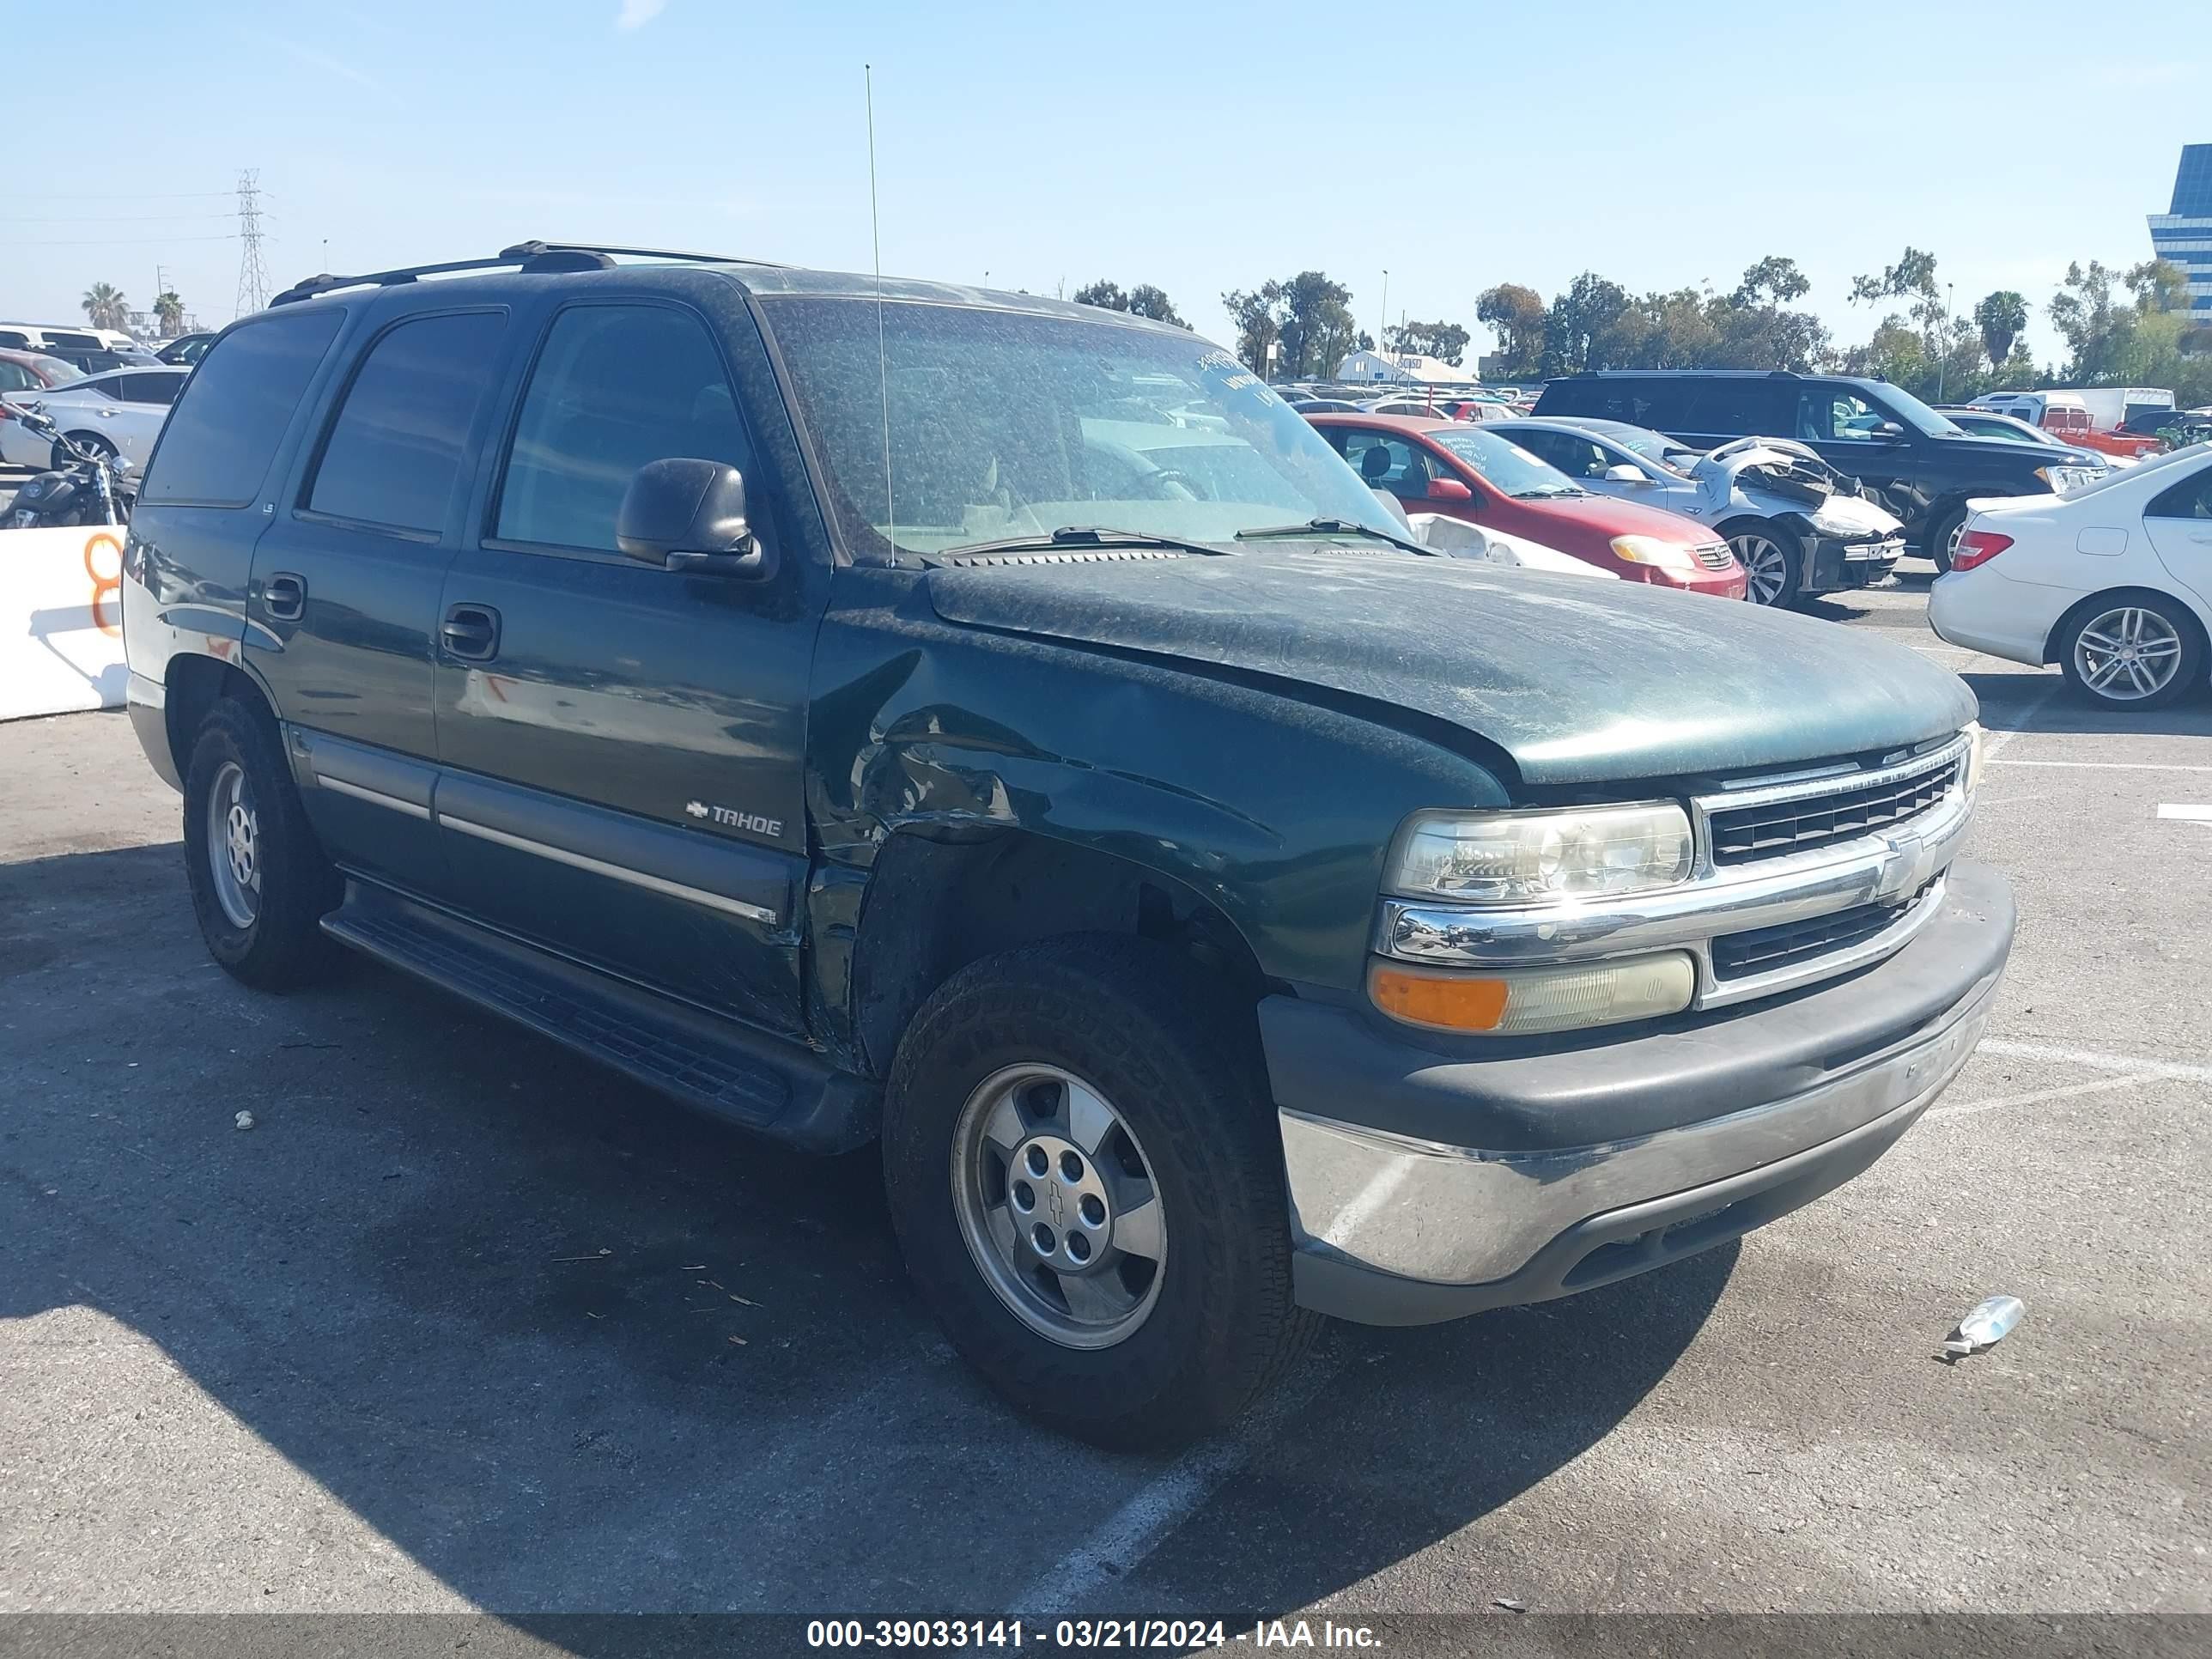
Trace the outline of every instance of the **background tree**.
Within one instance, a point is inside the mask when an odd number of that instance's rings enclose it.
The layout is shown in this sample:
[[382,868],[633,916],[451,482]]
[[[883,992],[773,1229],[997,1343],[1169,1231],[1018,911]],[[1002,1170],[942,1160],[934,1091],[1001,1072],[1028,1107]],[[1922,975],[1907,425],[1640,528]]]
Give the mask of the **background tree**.
[[1477,320],[1494,331],[1499,356],[1504,359],[1501,373],[1516,377],[1534,374],[1539,368],[1545,346],[1547,312],[1543,300],[1534,289],[1517,283],[1501,283],[1485,291],[1477,300]]
[[1282,373],[1291,379],[1334,377],[1342,358],[1360,344],[1361,337],[1350,310],[1351,289],[1316,270],[1309,270],[1267,287],[1276,291],[1281,318]]
[[163,334],[174,335],[182,331],[185,310],[180,296],[173,290],[165,290],[156,297],[153,303],[153,309],[159,329]]
[[1571,374],[1613,364],[1618,350],[1620,326],[1630,301],[1624,288],[1587,270],[1575,278],[1567,291],[1555,297],[1546,315],[1541,372],[1548,375]]
[[1268,348],[1280,339],[1280,324],[1275,301],[1269,296],[1268,289],[1279,289],[1279,284],[1270,283],[1255,291],[1231,291],[1222,295],[1222,303],[1236,331],[1236,352],[1242,363],[1264,377],[1269,373]]
[[1975,307],[1972,315],[1987,356],[1993,368],[2001,371],[2011,356],[2014,342],[2025,330],[2028,320],[2028,307],[2024,296],[2014,290],[1997,290],[1985,296]]
[[1408,322],[1384,329],[1384,347],[1390,351],[1436,357],[1452,366],[1460,367],[1471,337],[1468,330],[1460,325],[1440,321],[1431,323]]
[[1125,312],[1130,309],[1129,298],[1115,283],[1101,279],[1078,289],[1073,296],[1074,303]]
[[1794,260],[1778,256],[1767,256],[1745,271],[1742,280],[1729,298],[1730,305],[1739,308],[1784,305],[1809,293],[1811,285]]
[[95,283],[83,295],[82,304],[92,327],[119,330],[128,326],[128,304],[121,290],[106,283]]
[[1152,284],[1139,284],[1128,290],[1127,308],[1132,313],[1165,322],[1188,330],[1192,325],[1179,314],[1163,289]]

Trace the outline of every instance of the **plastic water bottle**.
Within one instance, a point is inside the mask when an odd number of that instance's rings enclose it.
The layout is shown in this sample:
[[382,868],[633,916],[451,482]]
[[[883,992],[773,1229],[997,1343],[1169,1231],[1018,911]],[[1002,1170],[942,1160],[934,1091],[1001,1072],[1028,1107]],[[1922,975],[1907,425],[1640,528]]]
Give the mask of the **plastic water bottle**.
[[1955,1358],[1992,1346],[2008,1334],[2025,1312],[2024,1304],[2016,1297],[2003,1295],[1987,1298],[1968,1311],[1958,1322],[1952,1337],[1944,1340],[1944,1351]]

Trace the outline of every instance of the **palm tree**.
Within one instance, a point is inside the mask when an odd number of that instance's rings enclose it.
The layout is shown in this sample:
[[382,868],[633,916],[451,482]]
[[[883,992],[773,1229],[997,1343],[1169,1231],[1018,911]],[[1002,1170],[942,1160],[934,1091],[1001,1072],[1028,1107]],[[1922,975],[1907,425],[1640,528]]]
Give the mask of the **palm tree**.
[[119,289],[106,283],[96,283],[83,295],[82,307],[92,325],[96,328],[121,329],[128,325],[128,308],[125,295]]
[[173,336],[183,330],[185,310],[180,296],[173,290],[165,290],[153,301],[153,308],[158,326],[162,334]]

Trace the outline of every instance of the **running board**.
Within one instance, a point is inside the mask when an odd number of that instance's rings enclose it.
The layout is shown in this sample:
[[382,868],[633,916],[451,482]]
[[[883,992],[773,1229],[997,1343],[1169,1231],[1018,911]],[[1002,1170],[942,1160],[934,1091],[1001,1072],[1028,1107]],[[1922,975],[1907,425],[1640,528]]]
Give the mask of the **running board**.
[[350,948],[525,1026],[688,1105],[807,1151],[842,1153],[863,1145],[876,1133],[879,1097],[868,1083],[837,1071],[802,1045],[678,1003],[357,880],[348,882],[345,903],[321,921],[322,931]]

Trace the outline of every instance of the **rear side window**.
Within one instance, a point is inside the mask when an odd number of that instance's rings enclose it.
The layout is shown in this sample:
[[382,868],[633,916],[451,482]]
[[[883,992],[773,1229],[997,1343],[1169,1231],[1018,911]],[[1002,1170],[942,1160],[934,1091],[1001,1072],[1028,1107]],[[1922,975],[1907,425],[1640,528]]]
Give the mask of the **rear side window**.
[[318,514],[431,534],[441,532],[464,458],[471,422],[492,375],[506,321],[504,313],[472,313],[422,318],[400,323],[380,335],[371,346],[342,402],[313,478],[307,506]]
[[69,389],[74,392],[89,392],[103,398],[118,399],[118,378],[111,374],[82,380]]
[[137,404],[167,405],[173,403],[184,380],[184,376],[170,373],[142,373],[119,376],[120,395],[124,401]]
[[742,424],[716,344],[700,319],[687,312],[660,306],[589,304],[562,312],[548,332],[519,413],[501,489],[495,534],[504,540],[614,552],[618,507],[636,470],[656,459],[693,457],[744,466],[747,459]]
[[226,334],[194,371],[165,427],[141,493],[142,502],[239,507],[252,501],[305,390],[337,333],[344,313],[334,307],[255,320]]
[[2200,468],[2194,477],[2172,486],[2154,498],[2146,511],[2147,517],[2212,520],[2212,466]]
[[1678,424],[1685,430],[1731,436],[1754,435],[1787,435],[1787,401],[1778,384],[1759,380],[1711,380],[1692,382],[1687,386],[1687,405]]
[[48,331],[45,337],[50,344],[70,348],[98,349],[105,347],[106,343],[94,335],[65,331]]

